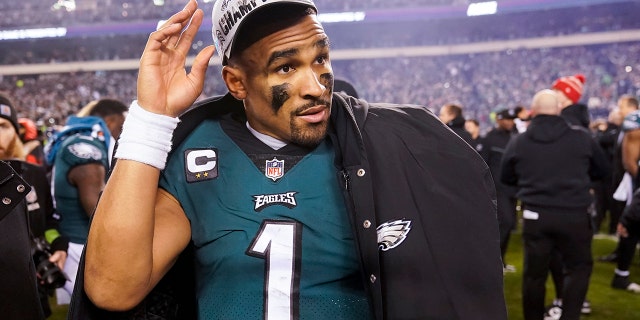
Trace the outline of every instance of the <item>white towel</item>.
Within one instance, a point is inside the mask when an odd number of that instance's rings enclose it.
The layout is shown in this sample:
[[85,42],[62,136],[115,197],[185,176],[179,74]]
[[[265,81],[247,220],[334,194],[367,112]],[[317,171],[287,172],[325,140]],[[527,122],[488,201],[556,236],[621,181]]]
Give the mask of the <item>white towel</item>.
[[616,190],[613,195],[613,199],[620,201],[625,201],[627,205],[631,202],[633,191],[632,179],[631,175],[627,172],[625,172],[624,176]]

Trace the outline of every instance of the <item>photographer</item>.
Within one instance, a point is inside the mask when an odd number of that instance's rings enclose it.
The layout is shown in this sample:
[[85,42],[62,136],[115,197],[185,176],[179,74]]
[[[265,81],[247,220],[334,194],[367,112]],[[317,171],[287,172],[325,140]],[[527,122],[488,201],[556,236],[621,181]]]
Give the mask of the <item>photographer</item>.
[[26,214],[30,237],[26,242],[30,246],[32,258],[35,259],[35,273],[38,278],[38,290],[43,311],[47,318],[51,313],[48,300],[54,289],[66,283],[66,276],[61,272],[67,256],[68,240],[57,232],[58,217],[54,210],[50,186],[44,168],[26,162],[24,149],[19,136],[19,127],[15,109],[9,99],[0,94],[0,160],[11,166],[15,174],[20,176],[31,187],[31,191],[25,195]]

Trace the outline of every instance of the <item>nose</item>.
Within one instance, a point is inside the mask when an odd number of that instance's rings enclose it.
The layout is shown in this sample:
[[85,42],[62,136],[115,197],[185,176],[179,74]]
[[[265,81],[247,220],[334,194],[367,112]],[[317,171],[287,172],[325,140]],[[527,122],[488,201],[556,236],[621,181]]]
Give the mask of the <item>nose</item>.
[[321,83],[320,74],[316,73],[311,67],[308,71],[304,72],[302,81],[301,86],[301,95],[305,97],[310,97],[317,98],[321,96],[325,91],[327,89],[325,85]]

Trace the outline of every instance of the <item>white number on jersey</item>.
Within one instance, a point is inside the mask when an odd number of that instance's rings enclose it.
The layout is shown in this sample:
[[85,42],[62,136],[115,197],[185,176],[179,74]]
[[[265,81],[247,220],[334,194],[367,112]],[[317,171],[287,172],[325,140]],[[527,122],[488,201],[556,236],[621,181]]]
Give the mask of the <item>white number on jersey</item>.
[[299,318],[299,294],[302,225],[297,221],[264,220],[256,236],[247,250],[246,254],[266,260],[265,261],[264,306],[264,320],[290,320]]

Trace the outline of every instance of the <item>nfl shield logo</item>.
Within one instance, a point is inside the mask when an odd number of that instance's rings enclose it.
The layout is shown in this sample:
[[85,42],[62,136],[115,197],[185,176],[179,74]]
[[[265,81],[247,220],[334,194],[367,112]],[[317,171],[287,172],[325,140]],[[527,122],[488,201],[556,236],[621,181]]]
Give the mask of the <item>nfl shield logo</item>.
[[265,172],[265,176],[275,181],[280,178],[284,175],[284,160],[277,160],[274,156],[274,160],[268,160],[266,161]]

